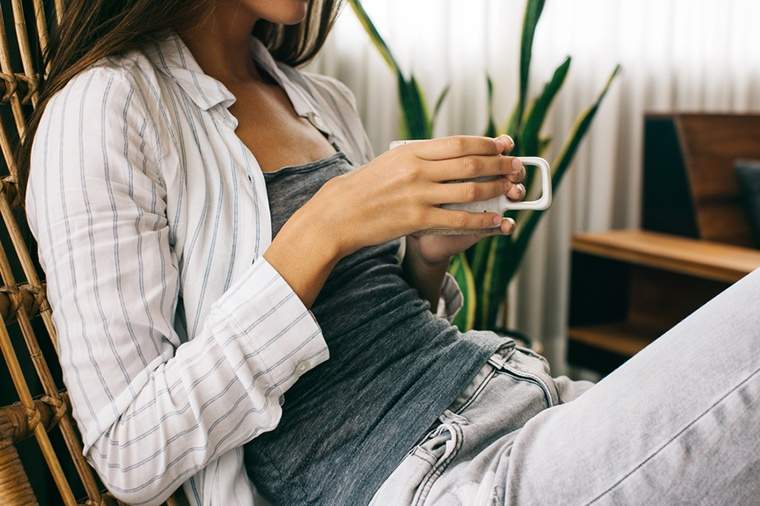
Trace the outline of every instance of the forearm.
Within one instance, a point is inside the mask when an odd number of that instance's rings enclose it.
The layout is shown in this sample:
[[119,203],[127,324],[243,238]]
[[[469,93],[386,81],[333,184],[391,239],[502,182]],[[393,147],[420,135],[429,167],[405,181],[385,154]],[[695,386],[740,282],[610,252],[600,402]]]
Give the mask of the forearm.
[[341,256],[339,252],[338,244],[333,235],[325,233],[314,220],[308,218],[301,209],[297,212],[284,225],[264,255],[267,260],[280,274],[288,283],[307,308],[311,307],[330,273]]
[[407,249],[402,264],[405,278],[410,286],[417,289],[423,299],[429,301],[431,305],[431,311],[435,314],[439,301],[443,280],[449,265],[449,260],[434,264],[429,263],[420,256],[419,252],[412,241],[407,241]]

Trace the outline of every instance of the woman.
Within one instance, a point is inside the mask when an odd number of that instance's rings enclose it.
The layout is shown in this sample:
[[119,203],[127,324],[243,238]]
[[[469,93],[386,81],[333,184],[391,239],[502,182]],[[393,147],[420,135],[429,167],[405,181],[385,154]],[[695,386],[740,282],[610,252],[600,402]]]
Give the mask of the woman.
[[[760,298],[752,279],[729,290],[743,303],[719,299],[592,389],[590,383],[551,377],[544,359],[488,331],[459,332],[449,323],[462,301],[454,280],[445,273],[450,257],[490,233],[510,234],[515,223],[493,214],[472,214],[439,208],[440,203],[476,201],[502,194],[522,200],[524,168],[508,155],[511,138],[452,137],[410,145],[373,158],[349,91],[338,81],[294,69],[320,50],[338,6],[333,0],[134,0],[126,2],[70,0],[50,59],[51,67],[19,164],[30,169],[25,199],[59,334],[61,364],[87,457],[114,496],[133,504],[157,504],[182,485],[192,504],[252,504],[260,491],[272,502],[284,504],[446,504],[627,502],[675,498],[691,503],[729,497],[739,504],[757,493],[758,366],[757,315],[746,310]],[[489,182],[442,184],[448,180],[485,175],[503,176]],[[438,227],[468,232],[456,237],[418,233]],[[732,332],[723,352],[714,351],[716,338]],[[706,462],[708,455],[723,459],[719,472]],[[672,396],[672,379],[683,382]]]

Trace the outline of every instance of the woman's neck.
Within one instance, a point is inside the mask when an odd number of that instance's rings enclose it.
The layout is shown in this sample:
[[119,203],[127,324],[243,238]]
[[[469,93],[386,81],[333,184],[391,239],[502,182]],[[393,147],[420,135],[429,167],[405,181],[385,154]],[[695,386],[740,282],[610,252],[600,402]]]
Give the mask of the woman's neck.
[[219,2],[213,12],[200,23],[187,30],[179,31],[180,35],[205,73],[227,84],[232,85],[253,80],[260,80],[261,76],[250,56],[249,46],[252,29],[258,19],[240,6],[225,2]]

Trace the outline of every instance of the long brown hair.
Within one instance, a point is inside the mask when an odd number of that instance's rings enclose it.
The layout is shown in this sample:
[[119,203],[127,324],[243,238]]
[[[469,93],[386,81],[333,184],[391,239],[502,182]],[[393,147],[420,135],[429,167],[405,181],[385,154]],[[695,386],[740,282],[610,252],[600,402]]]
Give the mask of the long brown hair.
[[[38,105],[29,120],[24,138],[19,143],[17,152],[18,186],[21,202],[24,198],[28,177],[32,143],[43,111],[50,98],[64,87],[72,78],[103,57],[125,53],[140,46],[150,40],[155,40],[168,30],[180,30],[191,27],[213,11],[214,0],[69,0],[65,4],[60,26],[53,30],[48,50],[42,56],[42,68],[49,64],[49,73],[40,81]],[[293,66],[304,64],[314,57],[321,48],[332,26],[342,0],[309,0],[308,12],[303,22],[291,26],[277,25],[261,20],[254,26],[253,35],[262,40],[275,59]]]

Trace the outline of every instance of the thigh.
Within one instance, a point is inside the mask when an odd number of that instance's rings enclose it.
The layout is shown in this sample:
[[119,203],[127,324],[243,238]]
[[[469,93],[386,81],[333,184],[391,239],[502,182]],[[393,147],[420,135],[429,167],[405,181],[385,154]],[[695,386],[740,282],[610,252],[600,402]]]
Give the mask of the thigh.
[[760,493],[760,275],[759,269],[728,289],[646,348],[606,378],[571,402],[543,411],[526,423],[513,442],[505,485],[504,502],[511,504],[548,504],[560,502],[570,504],[756,504]]

